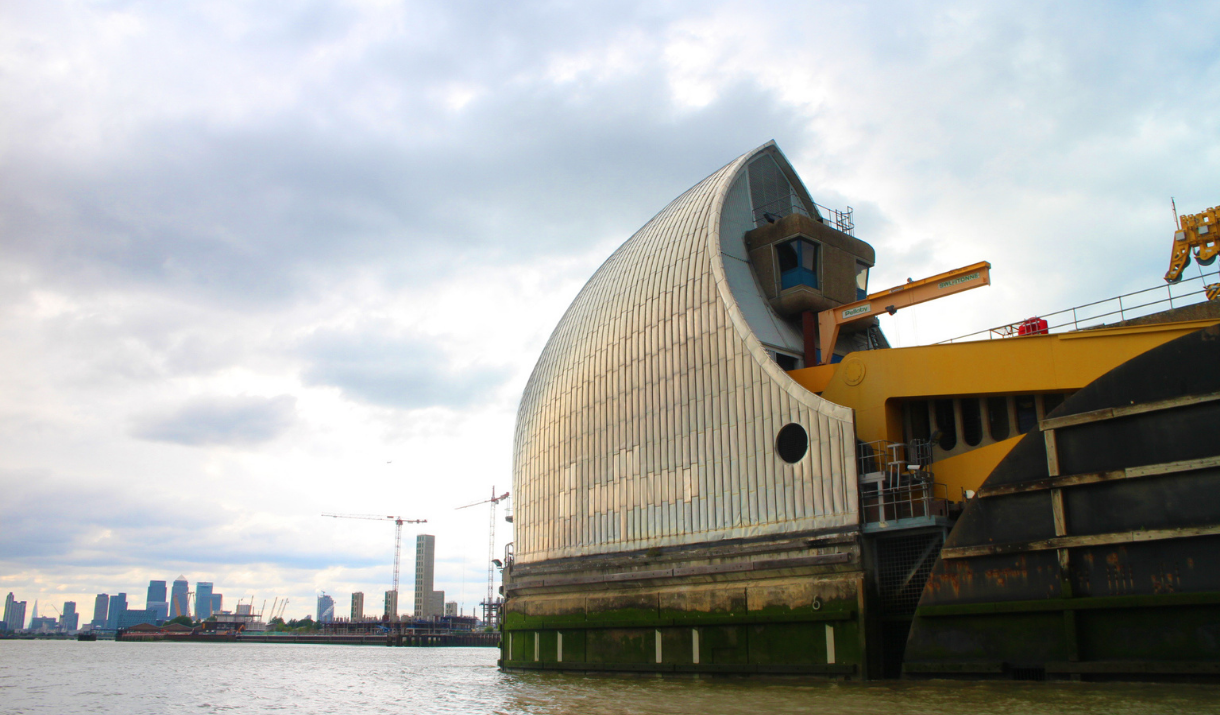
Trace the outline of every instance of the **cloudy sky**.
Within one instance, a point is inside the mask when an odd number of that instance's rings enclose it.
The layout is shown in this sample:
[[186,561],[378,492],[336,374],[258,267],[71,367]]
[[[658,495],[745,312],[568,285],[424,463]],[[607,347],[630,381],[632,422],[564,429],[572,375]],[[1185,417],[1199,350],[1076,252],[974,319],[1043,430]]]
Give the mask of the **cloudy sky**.
[[[1167,267],[1172,226],[1169,196],[1187,213],[1220,203],[1220,4],[1194,3],[444,2],[48,2],[0,2],[0,589],[31,601],[78,600],[88,619],[93,593],[126,591],[140,607],[148,579],[211,580],[227,600],[291,598],[288,615],[312,614],[320,590],[336,595],[341,612],[356,589],[375,604],[389,583],[393,525],[321,518],[321,512],[402,514],[437,536],[438,586],[469,610],[485,592],[488,510],[456,508],[509,488],[514,409],[550,330],[588,276],[614,248],[674,197],[741,153],[775,138],[821,204],[856,209],[857,235],[878,249],[873,288],[982,260],[992,261],[994,286],[886,318],[885,330],[898,345],[925,343],[1157,284]],[[512,538],[501,517],[496,541]]]

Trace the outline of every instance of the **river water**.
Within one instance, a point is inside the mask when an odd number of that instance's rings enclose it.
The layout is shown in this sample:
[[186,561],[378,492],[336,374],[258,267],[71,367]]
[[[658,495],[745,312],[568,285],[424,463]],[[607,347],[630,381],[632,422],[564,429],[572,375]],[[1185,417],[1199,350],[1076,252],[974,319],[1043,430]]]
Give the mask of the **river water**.
[[1198,713],[1220,713],[1220,686],[1165,684],[897,682],[861,684],[820,682],[796,679],[701,678],[674,676],[592,676],[552,673],[503,674],[495,668],[496,650],[488,648],[402,648],[277,644],[136,643],[0,640],[0,713],[195,713],[431,713],[580,714],[636,713],[785,715],[789,713],[919,715],[967,715]]

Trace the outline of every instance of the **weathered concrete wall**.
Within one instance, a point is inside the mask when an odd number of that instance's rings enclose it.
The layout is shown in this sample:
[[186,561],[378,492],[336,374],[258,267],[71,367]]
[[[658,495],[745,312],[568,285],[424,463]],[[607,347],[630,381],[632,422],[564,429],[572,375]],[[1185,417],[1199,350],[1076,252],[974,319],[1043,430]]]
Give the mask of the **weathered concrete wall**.
[[644,555],[633,565],[622,559],[584,559],[582,564],[536,565],[508,577],[501,665],[507,668],[585,670],[727,672],[796,672],[841,677],[862,677],[865,673],[865,647],[863,643],[864,577],[855,535],[843,535],[817,547],[798,542],[775,542],[735,556],[704,549],[677,555]]

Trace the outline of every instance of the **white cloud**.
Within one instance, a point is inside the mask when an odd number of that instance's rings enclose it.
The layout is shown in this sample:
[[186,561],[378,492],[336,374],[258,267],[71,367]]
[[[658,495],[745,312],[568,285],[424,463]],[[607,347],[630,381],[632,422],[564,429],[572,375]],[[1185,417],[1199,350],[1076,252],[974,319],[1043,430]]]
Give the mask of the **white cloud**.
[[374,604],[388,584],[392,526],[321,519],[322,511],[391,511],[422,519],[438,538],[440,586],[474,604],[484,593],[486,511],[453,509],[509,484],[515,403],[539,351],[571,298],[604,257],[673,197],[742,152],[775,137],[822,204],[856,207],[857,234],[877,247],[876,288],[987,258],[994,263],[993,287],[899,313],[885,327],[897,343],[925,342],[1154,284],[1166,268],[1171,194],[1185,211],[1215,205],[1220,164],[1220,100],[1207,91],[1220,80],[1220,40],[1195,28],[1216,26],[1220,11],[1211,5],[807,3],[803,2],[579,5],[451,3],[213,3],[203,6],[62,3],[11,4],[0,11],[0,483],[7,496],[0,519],[0,585],[30,599],[141,591],[148,578],[211,580],[227,595],[290,596],[293,614],[312,613],[314,592],[364,590]]
[[194,446],[228,446],[253,447],[276,439],[295,422],[295,398],[286,394],[268,398],[243,395],[239,396],[207,397],[197,398],[171,409],[139,415],[135,420],[130,434],[140,439]]

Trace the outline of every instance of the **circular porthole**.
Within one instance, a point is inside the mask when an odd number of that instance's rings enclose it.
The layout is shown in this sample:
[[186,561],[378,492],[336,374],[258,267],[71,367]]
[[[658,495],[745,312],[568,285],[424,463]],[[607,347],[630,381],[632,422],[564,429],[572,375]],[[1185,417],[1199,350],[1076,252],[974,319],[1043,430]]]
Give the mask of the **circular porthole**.
[[804,457],[808,449],[808,435],[803,427],[794,423],[790,423],[781,428],[776,439],[776,450],[781,458],[786,462],[791,464],[797,462]]

